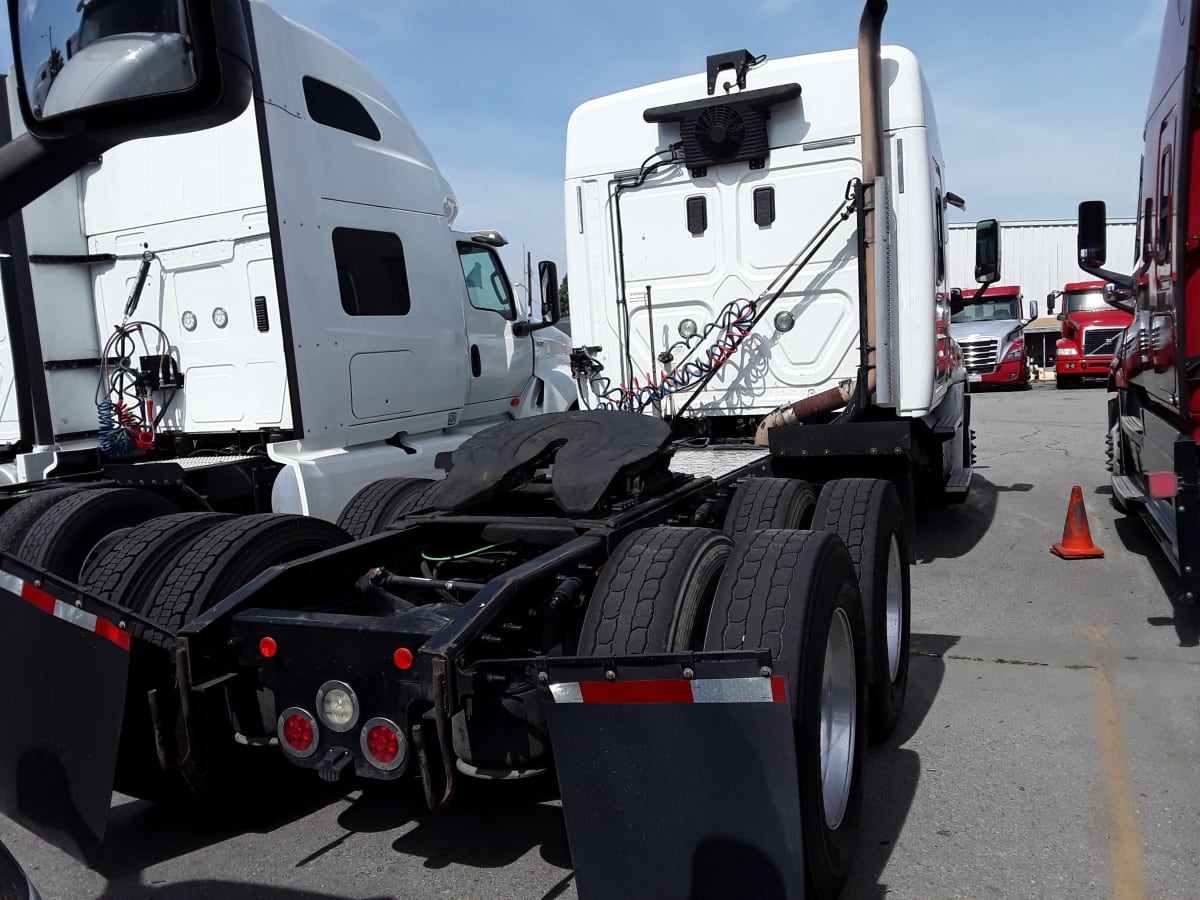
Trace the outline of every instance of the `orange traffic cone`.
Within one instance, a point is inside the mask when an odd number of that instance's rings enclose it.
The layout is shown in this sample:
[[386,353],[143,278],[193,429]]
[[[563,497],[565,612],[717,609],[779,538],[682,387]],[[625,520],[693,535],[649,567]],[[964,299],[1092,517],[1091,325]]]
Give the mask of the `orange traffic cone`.
[[1078,485],[1072,489],[1062,541],[1051,546],[1051,552],[1063,559],[1103,558],[1104,552],[1093,544],[1084,505],[1082,491]]

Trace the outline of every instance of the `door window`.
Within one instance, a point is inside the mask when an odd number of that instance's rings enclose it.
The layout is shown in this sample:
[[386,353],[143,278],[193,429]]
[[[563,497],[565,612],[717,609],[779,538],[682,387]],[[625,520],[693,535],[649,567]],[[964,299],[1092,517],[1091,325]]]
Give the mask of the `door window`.
[[509,283],[498,258],[490,248],[465,243],[458,245],[459,254],[469,301],[473,308],[494,312],[509,320],[516,319],[515,304]]

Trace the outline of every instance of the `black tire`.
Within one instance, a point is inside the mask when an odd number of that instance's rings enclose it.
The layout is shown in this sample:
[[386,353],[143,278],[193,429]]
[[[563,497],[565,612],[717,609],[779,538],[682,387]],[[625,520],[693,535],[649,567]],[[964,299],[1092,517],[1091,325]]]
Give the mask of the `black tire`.
[[234,518],[232,514],[208,512],[187,512],[160,517],[111,535],[99,544],[83,566],[79,580],[81,585],[103,599],[118,602],[140,613],[152,606],[151,589],[171,567],[178,552],[198,536],[221,523]]
[[[273,565],[290,561],[349,542],[350,536],[336,525],[319,519],[297,515],[258,514],[238,517],[204,530],[179,547],[172,563],[148,588],[149,601],[141,611],[145,617],[174,632]],[[157,635],[147,635],[149,641],[162,642],[167,640]]]
[[[894,486],[890,482],[872,479],[845,479],[827,483],[822,490],[812,524],[815,529],[838,535],[848,549],[858,577],[867,639],[869,684],[869,731],[872,742],[882,742],[892,735],[902,713],[908,683],[911,611],[910,546],[904,512]],[[889,579],[898,579],[900,584],[892,584],[889,598]]]
[[636,532],[623,540],[606,563],[591,598],[581,628],[578,655],[585,656],[648,654],[696,649],[702,639],[717,583],[733,543],[723,532],[701,528],[655,527]]
[[57,488],[33,492],[8,508],[0,517],[0,551],[12,553],[27,533],[33,522],[52,506],[77,493],[79,489],[71,488]]
[[106,536],[117,530],[138,525],[150,519],[179,512],[180,508],[174,501],[153,492],[132,488],[103,488],[76,492],[47,509],[30,526],[26,534],[16,548],[15,555],[26,562],[76,582],[90,551]]
[[[350,536],[332,523],[304,516],[263,514],[239,517],[214,525],[182,545],[171,565],[150,590],[151,601],[142,613],[153,622],[175,631],[272,566],[350,542]],[[232,733],[224,701],[201,710],[193,705],[193,715],[199,722],[190,732],[191,752],[180,771],[194,801],[223,818],[245,806],[247,796],[259,797],[273,789],[279,779],[286,785],[290,767],[280,768],[279,760],[268,749],[239,746]],[[172,642],[158,635],[147,635],[147,640],[169,646]]]
[[[866,679],[857,674],[865,671],[865,638],[859,594],[852,561],[842,542],[828,533],[770,530],[744,535],[736,543],[717,590],[704,647],[705,651],[766,649],[783,664],[789,678],[788,689],[796,741],[807,896],[827,900],[837,896],[847,876],[854,853],[861,814],[866,740]],[[827,642],[836,622],[846,625],[836,631],[849,635],[853,645],[855,703],[847,753],[851,768],[841,816],[831,828],[825,812],[821,751],[821,714]]]
[[784,478],[751,478],[742,482],[733,495],[723,529],[734,538],[746,533],[767,529],[809,529],[816,504],[816,495],[809,483],[801,480]]
[[348,502],[339,516],[336,524],[356,540],[380,533],[400,515],[415,508],[413,504],[417,502],[427,505],[429,490],[440,483],[430,479],[405,477],[384,479],[373,482],[360,489]]

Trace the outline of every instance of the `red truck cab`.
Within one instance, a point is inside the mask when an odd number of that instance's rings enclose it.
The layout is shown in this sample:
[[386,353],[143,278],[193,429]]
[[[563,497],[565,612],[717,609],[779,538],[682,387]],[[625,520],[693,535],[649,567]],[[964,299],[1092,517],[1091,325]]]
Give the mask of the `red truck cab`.
[[1057,299],[1061,298],[1062,305],[1057,317],[1062,324],[1062,334],[1056,345],[1056,386],[1060,389],[1075,387],[1083,378],[1107,378],[1114,359],[1122,344],[1122,337],[1133,318],[1129,313],[1113,307],[1106,301],[1104,292],[1106,281],[1087,281],[1067,284],[1063,290],[1051,293],[1047,298],[1047,312],[1054,314]]
[[1167,4],[1152,93],[1144,122],[1144,148],[1139,179],[1136,243],[1127,274],[1107,269],[1107,212],[1102,200],[1079,205],[1079,267],[1093,277],[1105,281],[1104,296],[1108,303],[1127,312],[1133,318],[1117,348],[1111,374],[1107,440],[1113,502],[1121,510],[1142,519],[1180,576],[1180,603],[1195,604],[1200,600],[1200,273],[1200,123],[1200,107],[1194,101],[1200,91],[1200,0],[1181,0]]

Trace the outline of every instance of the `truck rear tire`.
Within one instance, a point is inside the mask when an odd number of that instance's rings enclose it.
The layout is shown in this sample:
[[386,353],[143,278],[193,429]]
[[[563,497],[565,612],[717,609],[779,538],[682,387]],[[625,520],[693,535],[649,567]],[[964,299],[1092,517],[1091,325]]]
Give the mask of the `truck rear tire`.
[[8,508],[0,517],[0,550],[11,553],[25,536],[33,522],[52,506],[79,492],[74,488],[56,488],[33,492]]
[[[149,591],[150,601],[143,611],[146,618],[174,632],[272,566],[348,543],[351,538],[341,529],[325,520],[296,515],[261,514],[237,517],[209,528],[182,545],[171,564]],[[192,750],[180,771],[195,800],[223,815],[244,804],[247,791],[258,797],[275,775],[286,780],[290,768],[261,748],[241,747],[235,740],[223,701],[208,711],[192,709],[202,724],[191,730]],[[173,643],[161,635],[148,634],[146,639],[169,647]]]
[[797,755],[805,870],[809,897],[827,900],[837,897],[847,876],[854,853],[862,807],[866,733],[865,638],[861,605],[853,564],[844,545],[833,535],[817,532],[771,530],[743,535],[736,543],[717,590],[703,648],[707,651],[767,649],[786,669]]
[[384,479],[373,482],[360,489],[348,502],[338,517],[337,524],[355,540],[380,533],[399,516],[428,505],[440,482],[431,479],[406,477]]
[[656,527],[638,531],[623,540],[605,565],[584,616],[578,650],[579,656],[628,655],[693,650],[702,640],[716,586],[733,544],[730,538],[718,530],[699,528]]
[[14,555],[31,565],[38,566],[71,581],[78,581],[83,566],[91,551],[103,538],[117,530],[138,525],[152,518],[180,512],[180,508],[174,501],[150,491],[131,488],[99,488],[78,491],[49,507],[29,526],[28,531],[14,550]]
[[869,726],[871,742],[882,742],[892,735],[902,713],[908,684],[910,633],[910,549],[903,509],[894,486],[888,481],[855,478],[829,482],[823,487],[813,520],[814,529],[838,535],[848,549],[858,577],[866,633],[869,683]]
[[[98,544],[84,565],[79,583],[101,599],[121,603],[139,613],[151,604],[150,587],[170,564],[179,548],[205,531],[233,517],[230,513],[192,512],[160,517],[110,535]],[[162,771],[155,752],[155,738],[147,695],[151,689],[172,688],[175,667],[166,649],[150,650],[131,654],[129,681],[115,781],[117,791],[148,800],[163,800],[178,792],[181,785],[177,775]],[[145,636],[145,627],[135,624],[129,629],[134,637]]]
[[725,519],[724,530],[734,538],[747,533],[767,529],[806,529],[810,527],[816,504],[816,494],[806,481],[784,478],[751,478],[744,481],[735,492]]
[[[153,582],[148,592],[149,601],[140,611],[149,619],[171,631],[175,631],[272,566],[290,561],[349,542],[350,538],[343,529],[323,520],[297,515],[258,514],[237,517],[204,530],[179,547],[172,561]],[[147,638],[157,643],[167,640],[157,634]]]

